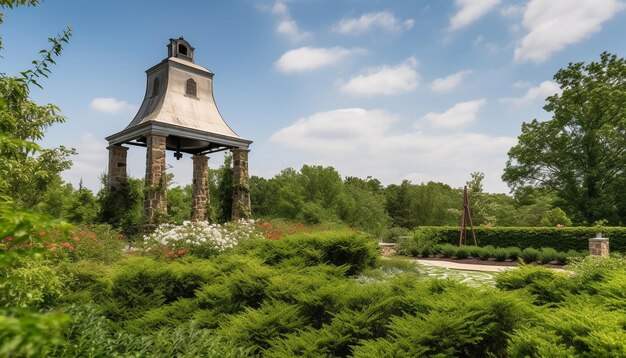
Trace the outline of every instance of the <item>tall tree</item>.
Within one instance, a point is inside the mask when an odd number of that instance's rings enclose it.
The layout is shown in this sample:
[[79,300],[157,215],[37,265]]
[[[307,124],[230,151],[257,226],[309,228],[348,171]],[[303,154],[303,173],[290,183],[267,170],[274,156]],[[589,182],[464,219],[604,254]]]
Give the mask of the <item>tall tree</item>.
[[581,223],[591,223],[604,218],[614,225],[626,222],[626,195],[623,190],[626,180],[626,60],[605,52],[601,54],[599,62],[583,63],[571,63],[553,76],[563,92],[549,97],[544,109],[554,115],[544,123],[537,120],[523,124],[517,145],[510,149],[507,164],[502,178],[514,190],[525,185],[553,190],[558,196],[558,204],[575,221]]

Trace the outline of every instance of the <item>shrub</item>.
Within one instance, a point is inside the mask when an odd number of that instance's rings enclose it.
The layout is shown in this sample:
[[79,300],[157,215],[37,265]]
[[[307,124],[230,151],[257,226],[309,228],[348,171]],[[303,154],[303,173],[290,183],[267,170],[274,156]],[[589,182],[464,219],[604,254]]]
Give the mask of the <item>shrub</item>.
[[494,258],[498,261],[505,261],[509,256],[509,250],[505,248],[495,248],[493,251]]
[[470,249],[468,246],[461,246],[456,249],[455,256],[459,259],[464,259],[468,258]]
[[575,289],[575,284],[566,274],[558,273],[554,271],[540,266],[528,265],[521,265],[516,268],[499,273],[496,277],[496,287],[504,291],[515,290],[525,290],[534,295],[536,304],[550,304],[563,301],[567,295]]
[[344,230],[308,233],[304,232],[287,235],[281,240],[251,240],[243,244],[237,251],[243,254],[255,256],[261,258],[267,265],[285,265],[303,267],[324,264],[339,266],[345,265],[348,267],[347,274],[352,275],[357,274],[366,269],[375,267],[379,258],[378,248],[375,241],[362,233]]
[[525,263],[533,263],[537,261],[538,261],[541,252],[538,250],[534,248],[525,248],[522,252],[522,253],[521,257]]
[[254,355],[259,355],[264,349],[268,348],[272,340],[305,327],[304,318],[299,314],[297,306],[278,301],[263,305],[257,309],[248,308],[243,312],[239,314],[231,316],[228,321],[221,325],[218,333],[229,340],[233,346],[241,347],[245,350],[250,352]]
[[420,251],[420,255],[425,258],[427,258],[433,255],[433,247],[431,246],[424,246]]
[[493,246],[489,245],[481,248],[481,249],[478,253],[478,257],[482,260],[486,260],[490,258],[494,257],[495,253],[495,249]]
[[544,248],[546,247],[542,248],[539,257],[539,261],[544,264],[554,261],[557,259],[558,253],[555,249],[551,248]]
[[441,245],[440,250],[441,255],[446,258],[450,258],[454,256],[457,250],[457,247],[453,245],[449,244],[443,244],[445,245]]
[[518,247],[508,247],[507,249],[506,247],[508,259],[509,258],[513,261],[517,261],[520,256],[521,258],[522,252],[522,250]]
[[482,251],[482,248],[478,246],[468,246],[468,255],[471,257],[475,258],[479,258]]
[[[588,248],[588,239],[595,236],[597,228],[590,227],[492,227],[476,227],[475,231],[479,246],[492,245],[496,247],[503,247],[516,246],[522,249],[529,247],[551,247],[559,251],[577,250],[581,251]],[[459,227],[439,227],[423,226],[416,229],[413,240],[428,241],[438,243],[445,243],[454,244],[458,243],[459,233]],[[611,250],[622,252],[626,251],[626,227],[603,227],[602,231],[604,236],[609,237],[611,241]]]
[[556,256],[556,260],[558,263],[563,265],[567,263],[568,259],[568,253],[564,252],[558,252]]
[[63,283],[54,269],[50,268],[41,257],[36,257],[32,258],[24,257],[15,262],[14,265],[5,272],[0,273],[0,303],[0,307],[30,307],[34,308],[46,306],[51,304],[61,296],[63,287]]

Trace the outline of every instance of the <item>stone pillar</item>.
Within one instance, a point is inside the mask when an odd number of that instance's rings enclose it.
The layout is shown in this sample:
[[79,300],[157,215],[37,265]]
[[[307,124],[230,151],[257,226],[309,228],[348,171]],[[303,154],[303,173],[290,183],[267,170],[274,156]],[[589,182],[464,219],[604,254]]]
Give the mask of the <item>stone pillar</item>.
[[109,154],[109,159],[107,181],[107,189],[112,192],[118,189],[127,182],[127,154],[128,148],[120,145],[112,145],[107,147]]
[[609,239],[601,237],[599,234],[598,237],[589,239],[589,250],[590,256],[595,257],[609,257]]
[[208,157],[205,155],[192,155],[193,165],[192,194],[192,221],[207,221],[207,205],[209,200],[208,185]]
[[230,150],[233,154],[233,195],[232,214],[231,216],[232,220],[245,219],[251,218],[251,205],[249,189],[248,158],[248,153],[251,151],[246,148],[237,148]]
[[162,221],[167,213],[166,198],[166,189],[167,189],[165,160],[166,150],[166,134],[150,133],[147,137],[146,173],[145,180],[144,217],[144,221],[149,227]]

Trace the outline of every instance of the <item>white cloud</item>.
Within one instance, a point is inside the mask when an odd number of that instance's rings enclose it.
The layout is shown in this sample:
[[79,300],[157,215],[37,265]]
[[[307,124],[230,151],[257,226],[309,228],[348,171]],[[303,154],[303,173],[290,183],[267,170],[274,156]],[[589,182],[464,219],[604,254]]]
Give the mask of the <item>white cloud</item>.
[[529,82],[521,80],[517,81],[513,84],[514,89],[515,88],[527,88],[531,86],[532,84]]
[[341,87],[342,92],[354,95],[362,96],[385,95],[390,95],[412,91],[419,85],[419,76],[416,70],[417,62],[415,58],[411,57],[400,64],[396,66],[384,66],[367,70],[365,74],[353,77]]
[[514,98],[510,97],[498,99],[501,103],[510,104],[516,106],[520,106],[528,104],[532,102],[537,99],[544,99],[547,97],[561,92],[558,84],[552,81],[545,81],[538,85],[539,86],[529,88],[524,96]]
[[460,71],[449,75],[445,77],[436,79],[431,83],[430,87],[432,91],[439,92],[445,92],[450,91],[458,87],[463,80],[466,76],[473,72],[470,70],[463,70],[465,71]]
[[368,111],[361,108],[350,108],[324,112],[318,112],[308,117],[299,119],[293,124],[280,130],[271,136],[271,140],[285,144],[289,146],[304,149],[313,146],[328,151],[338,150],[347,145],[361,145],[377,136],[377,133],[386,132],[397,119],[385,111],[377,110]]
[[302,31],[299,27],[297,22],[291,18],[288,7],[284,1],[278,0],[274,4],[270,9],[271,13],[277,16],[279,21],[276,26],[276,33],[285,37],[292,42],[296,43],[308,40],[312,38],[312,34],[310,32]]
[[299,42],[310,39],[312,36],[312,34],[308,32],[304,32],[299,29],[297,22],[289,18],[280,21],[276,28],[276,32],[286,37],[293,42]]
[[288,9],[286,5],[283,1],[276,1],[271,10],[273,14],[280,15],[288,15]]
[[305,47],[291,50],[286,52],[277,60],[275,64],[278,70],[284,73],[302,72],[314,70],[333,65],[350,56],[364,52],[364,50],[356,48],[350,49],[339,47],[325,48]]
[[506,6],[500,9],[500,14],[504,17],[513,17],[517,16],[522,15],[525,9],[525,6],[519,5],[515,4],[517,5],[512,5]]
[[129,104],[128,102],[116,99],[116,98],[109,97],[107,98],[95,98],[90,102],[89,107],[93,110],[113,114],[115,114],[127,111],[131,112],[137,108],[133,105]]
[[507,157],[506,153],[517,140],[512,137],[495,137],[484,134],[467,132],[439,134],[430,134],[421,130],[405,131],[394,130],[396,125],[401,124],[400,118],[391,113],[380,110],[368,110],[360,108],[350,108],[316,113],[304,118],[299,119],[293,124],[278,131],[271,137],[271,141],[287,148],[293,149],[303,163],[316,163],[333,166],[343,175],[352,175],[362,177],[372,175],[385,183],[398,182],[403,178],[424,181],[428,180],[441,181],[460,188],[469,178],[469,173],[478,170],[486,173],[485,188],[491,191],[508,192],[506,185],[499,180]]
[[571,0],[565,1],[543,0],[531,0],[525,9],[523,21],[523,25],[527,33],[516,47],[514,57],[516,61],[531,61],[537,63],[543,62],[554,53],[559,51],[568,46],[583,40],[600,31],[603,23],[625,8],[624,3],[618,0]]
[[342,18],[338,23],[333,26],[333,31],[338,33],[356,35],[363,33],[376,28],[388,31],[394,31],[399,32],[410,29],[414,24],[414,19],[408,19],[404,21],[399,19],[392,13],[388,11],[382,11],[380,12],[372,12],[363,14],[358,18]]
[[441,128],[454,128],[461,127],[475,120],[478,110],[486,103],[486,99],[479,99],[479,100],[457,103],[453,107],[442,113],[429,112],[422,118],[434,127]]
[[450,19],[450,30],[457,30],[471,24],[487,13],[500,3],[500,0],[456,0],[455,3],[458,9],[457,13]]

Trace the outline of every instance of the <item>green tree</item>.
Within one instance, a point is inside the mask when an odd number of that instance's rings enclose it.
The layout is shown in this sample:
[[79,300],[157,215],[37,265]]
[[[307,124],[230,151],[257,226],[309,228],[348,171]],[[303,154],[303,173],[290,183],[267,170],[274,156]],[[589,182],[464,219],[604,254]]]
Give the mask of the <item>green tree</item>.
[[529,123],[523,123],[517,145],[510,149],[509,156],[502,178],[514,190],[524,186],[531,186],[553,190],[558,196],[558,203],[576,223],[590,223],[606,218],[612,225],[626,222],[626,194],[623,189],[626,183],[626,60],[605,52],[601,54],[599,62],[583,63],[571,63],[553,76],[563,92],[549,97],[544,109],[553,114],[552,119],[542,122],[535,119]]
[[66,210],[66,214],[64,216],[67,220],[73,223],[94,223],[98,217],[99,211],[99,205],[97,200],[92,191],[84,187],[81,180],[79,184],[79,188],[73,192]]
[[232,154],[225,154],[222,166],[215,170],[209,169],[209,186],[211,210],[212,211],[211,215],[212,221],[223,222],[229,221],[231,219],[232,211],[233,187],[233,183]]
[[192,185],[186,185],[184,186],[177,186],[168,188],[167,193],[167,202],[168,222],[179,224],[182,224],[183,221],[190,220],[192,208]]

